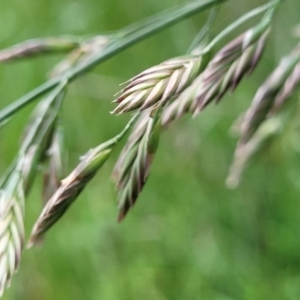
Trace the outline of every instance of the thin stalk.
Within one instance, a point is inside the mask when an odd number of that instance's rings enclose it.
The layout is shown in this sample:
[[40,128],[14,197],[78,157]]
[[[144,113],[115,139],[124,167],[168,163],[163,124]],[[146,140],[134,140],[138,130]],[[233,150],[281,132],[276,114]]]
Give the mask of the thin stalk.
[[268,9],[277,7],[281,1],[282,0],[276,0],[278,1],[273,1],[267,4],[261,6],[252,10],[241,17],[227,27],[218,35],[208,44],[204,51],[205,51],[209,52],[212,48],[224,38],[244,23],[251,19],[252,18],[267,11]]
[[120,52],[146,38],[191,16],[199,12],[209,8],[227,0],[210,0],[206,1],[199,1],[188,4],[183,7],[176,12],[171,14],[171,16],[165,16],[165,20],[156,23],[137,31],[130,35],[114,43],[105,50],[94,56],[89,60],[73,68],[68,73],[61,77],[51,79],[17,100],[0,111],[0,123],[1,123],[22,108],[40,96],[51,90],[61,82],[61,80],[66,79],[70,82],[83,73],[88,71],[94,67]]
[[[127,133],[131,127],[136,121],[140,114],[141,113],[135,113],[128,122],[124,129],[117,135],[113,138],[108,141],[108,145],[112,145],[111,146],[118,144],[123,138]],[[99,145],[102,147],[103,147],[103,144]]]
[[[226,1],[227,0],[210,0],[205,2],[201,1],[194,2],[187,5],[177,11],[170,16],[165,16],[165,19],[150,26],[137,31],[125,39],[121,39],[108,48],[98,55],[96,55],[86,62],[82,63],[70,70],[69,74],[66,75],[70,81],[75,78],[79,75],[89,70],[109,58],[142,40],[156,33],[189,17],[190,17],[198,12],[202,11],[211,7],[218,3]],[[1,114],[0,116],[0,123],[1,121]]]
[[116,32],[114,36],[117,38],[122,38],[131,34],[141,29],[166,19],[166,15],[167,13],[170,17],[172,13],[177,13],[175,12],[183,6],[181,5],[177,5],[173,7],[162,12],[155,14],[136,22],[125,27],[120,30],[121,31]]

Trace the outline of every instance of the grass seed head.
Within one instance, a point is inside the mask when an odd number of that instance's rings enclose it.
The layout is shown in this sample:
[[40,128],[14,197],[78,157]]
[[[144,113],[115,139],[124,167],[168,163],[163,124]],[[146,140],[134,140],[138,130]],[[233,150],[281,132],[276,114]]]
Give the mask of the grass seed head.
[[118,221],[122,221],[130,209],[135,203],[147,180],[152,163],[158,144],[160,132],[161,120],[158,112],[154,117],[145,114],[144,118],[140,122],[139,126],[133,132],[129,139],[128,143],[125,147],[116,165],[113,176],[115,181],[118,192],[118,206],[119,212]]
[[250,106],[245,115],[241,128],[242,136],[241,134],[240,144],[245,144],[259,127],[261,123],[265,120],[272,110],[278,110],[283,105],[285,101],[292,93],[300,81],[300,48],[298,47],[290,55],[283,58],[277,67],[258,90]]
[[75,39],[65,38],[47,38],[43,39],[36,39],[30,40],[14,46],[10,48],[0,51],[0,62],[6,62],[11,61],[17,59],[30,57],[38,55],[38,54],[56,52],[66,52],[70,51],[79,46],[79,42]]
[[271,140],[281,132],[283,125],[283,120],[279,117],[273,117],[263,122],[263,123],[257,131],[246,144],[241,147],[237,147],[234,155],[234,159],[232,164],[230,168],[229,174],[226,181],[228,188],[236,188],[240,181],[243,172],[249,160],[262,148],[271,142]]
[[161,64],[148,69],[131,79],[128,84],[120,93],[115,102],[119,103],[112,113],[115,114],[119,114],[136,110],[141,111],[150,107],[155,108],[162,106],[169,100],[180,93],[190,85],[200,72],[201,70],[202,55],[191,55],[189,56],[174,58],[166,61]]
[[62,180],[63,176],[64,162],[63,164],[64,159],[63,150],[63,132],[62,128],[59,124],[56,128],[54,133],[52,137],[51,145],[47,151],[48,169],[44,172],[43,193],[43,199],[44,205],[59,187],[60,185],[60,181]]
[[88,151],[81,159],[81,161],[71,173],[71,174],[61,181],[61,185],[46,204],[38,219],[33,227],[28,246],[29,247],[39,242],[48,229],[58,221],[68,208],[76,199],[89,182],[96,174],[109,157],[114,147],[124,136],[136,120],[137,114],[130,119],[130,120],[121,133],[108,141]]
[[269,27],[266,23],[265,26],[259,26],[252,28],[229,43],[218,52],[208,65],[202,75],[202,82],[196,94],[197,99],[191,107],[191,111],[196,115],[202,111],[208,104],[214,100],[218,103],[228,90],[233,91],[238,85],[244,76],[252,72],[261,58],[269,31]]
[[[25,200],[24,196],[23,185],[20,168],[16,168],[10,175],[3,186],[1,186],[0,193],[0,295],[1,297],[5,289],[9,287],[13,275],[18,269],[24,244],[24,208]],[[20,159],[19,166],[22,163]]]
[[33,228],[28,246],[35,244],[41,239],[48,229],[52,226],[59,220],[69,207],[76,199],[82,191],[109,157],[113,146],[111,143],[104,143],[97,147],[88,151],[86,155],[83,156],[81,161],[75,169],[66,178],[61,181],[61,185],[46,204],[43,210]]
[[193,82],[193,83],[182,92],[180,94],[177,98],[175,98],[173,102],[167,104],[164,108],[162,114],[162,125],[165,126],[169,125],[172,122],[179,119],[181,117],[186,113],[190,111],[196,98],[195,98],[197,90],[198,90],[202,83],[202,78],[201,73]]

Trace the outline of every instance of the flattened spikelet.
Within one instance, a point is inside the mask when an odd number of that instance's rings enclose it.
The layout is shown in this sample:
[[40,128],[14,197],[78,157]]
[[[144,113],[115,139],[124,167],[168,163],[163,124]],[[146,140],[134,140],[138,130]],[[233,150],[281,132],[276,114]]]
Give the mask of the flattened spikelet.
[[156,108],[163,105],[173,97],[177,95],[190,85],[193,80],[197,77],[201,70],[201,66],[202,56],[194,56],[190,55],[190,56],[175,58],[169,60],[157,66],[151,68],[141,73],[130,80],[128,85],[121,91],[119,96],[114,102],[119,103],[112,113],[117,114],[137,110],[143,110],[151,107]]
[[241,126],[242,134],[240,141],[241,145],[247,142],[272,110],[277,110],[284,104],[285,100],[289,97],[300,82],[300,49],[299,47],[294,50],[292,54],[282,59],[280,63],[258,90],[252,102],[250,107],[247,111]]
[[257,34],[257,28],[253,28],[238,37],[221,49],[210,62],[202,75],[202,82],[196,94],[196,99],[190,110],[196,115],[202,111],[210,102],[214,101],[219,102],[228,90],[234,90],[245,75],[250,74],[256,66],[263,52],[269,31],[269,27],[265,27],[258,35],[258,37],[254,38]]
[[51,198],[46,204],[43,210],[33,228],[28,246],[29,247],[38,242],[48,229],[58,221],[68,208],[75,200],[90,180],[94,177],[98,170],[109,157],[111,150],[110,148],[96,148],[89,151],[80,163],[69,176],[62,180],[61,185]]
[[156,116],[152,118],[147,115],[144,115],[140,122],[131,135],[127,144],[122,152],[114,170],[113,176],[118,192],[118,207],[119,211],[118,222],[122,221],[130,209],[135,203],[147,180],[154,156],[158,145],[161,121],[160,117]]
[[24,207],[25,201],[23,187],[23,183],[20,174],[20,169],[12,174],[10,178],[7,180],[6,184],[0,191],[0,296],[2,296],[4,289],[9,287],[13,275],[18,269],[24,244]]
[[175,100],[164,107],[162,114],[162,125],[165,126],[169,125],[172,122],[178,119],[186,113],[190,111],[193,104],[195,100],[196,93],[199,87],[202,83],[202,78],[201,73],[193,82],[190,86],[185,89]]
[[0,51],[0,62],[5,62],[17,59],[29,57],[44,53],[47,53],[60,51],[71,51],[79,45],[78,41],[73,39],[63,38],[46,38],[44,39],[35,39],[27,41],[7,49]]
[[57,126],[53,135],[52,134],[52,139],[51,144],[47,152],[48,163],[48,167],[44,174],[43,191],[43,203],[45,204],[59,187],[60,185],[60,181],[62,180],[64,164],[63,152],[62,147],[63,149],[62,143],[63,135],[61,126]]
[[272,140],[272,138],[276,136],[281,132],[283,125],[282,119],[279,117],[273,117],[263,122],[259,128],[247,143],[243,144],[242,146],[237,148],[235,152],[233,162],[230,168],[229,174],[226,181],[228,188],[236,188],[239,183],[244,169],[249,161],[258,151]]

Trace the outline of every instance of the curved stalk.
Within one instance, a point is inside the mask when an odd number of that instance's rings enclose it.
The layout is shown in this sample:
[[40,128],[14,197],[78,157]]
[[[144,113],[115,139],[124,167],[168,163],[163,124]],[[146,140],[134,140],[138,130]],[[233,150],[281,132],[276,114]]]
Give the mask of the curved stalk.
[[241,25],[254,17],[265,12],[270,9],[272,10],[270,14],[270,18],[271,17],[273,12],[278,6],[281,2],[283,0],[277,0],[269,3],[256,8],[247,13],[228,26],[208,44],[204,51],[205,51],[209,52],[212,48],[224,38]]

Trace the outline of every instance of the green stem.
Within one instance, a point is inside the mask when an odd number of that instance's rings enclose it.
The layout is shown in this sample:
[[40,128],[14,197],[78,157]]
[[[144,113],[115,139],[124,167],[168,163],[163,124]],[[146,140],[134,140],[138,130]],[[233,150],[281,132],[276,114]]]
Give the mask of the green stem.
[[[79,75],[89,70],[95,66],[127,48],[148,37],[156,33],[189,17],[190,17],[198,12],[202,11],[211,7],[218,3],[223,2],[227,0],[210,0],[205,2],[201,1],[197,1],[189,4],[180,9],[174,13],[172,13],[171,17],[165,16],[165,19],[160,22],[158,22],[135,32],[125,39],[121,39],[110,46],[102,52],[97,55],[93,57],[88,61],[78,65],[73,68],[67,76],[71,81]],[[1,122],[1,116],[0,119]]]
[[123,130],[117,135],[113,138],[103,144],[100,144],[98,147],[98,148],[103,149],[104,145],[106,146],[104,147],[112,147],[118,144],[123,138],[132,126],[136,121],[140,114],[141,113],[137,113],[133,115]]
[[115,144],[116,143],[117,143],[121,141],[128,131],[136,121],[137,119],[140,115],[140,113],[137,113],[133,115],[123,130],[118,135],[113,138]]
[[199,45],[201,49],[200,43],[206,38],[212,27],[213,22],[214,22],[219,11],[220,6],[215,6],[211,11],[207,21],[205,24],[196,36],[191,44],[187,53],[192,53],[196,52],[198,46],[199,48]]
[[160,21],[165,20],[167,19],[165,18],[172,17],[182,5],[178,5],[175,7],[173,7],[162,12],[160,12],[156,14],[141,20],[128,26],[123,28],[115,34],[116,39],[117,38],[123,38],[146,27],[148,27],[158,22],[162,22]]
[[276,7],[281,0],[277,0],[254,9],[244,15],[231,24],[227,27],[218,35],[213,39],[205,49],[204,51],[207,52],[211,51],[211,49],[225,37],[237,28],[250,19],[266,11],[271,8]]
[[5,120],[40,96],[48,92],[60,83],[61,80],[67,78],[69,82],[73,80],[78,76],[120,52],[146,38],[191,16],[199,12],[209,8],[227,0],[208,0],[206,1],[197,1],[186,5],[171,14],[171,16],[166,15],[164,20],[161,21],[142,28],[134,32],[130,35],[114,43],[106,48],[105,50],[94,56],[89,60],[80,64],[72,69],[68,73],[61,77],[51,79],[17,100],[0,111],[0,124]]

